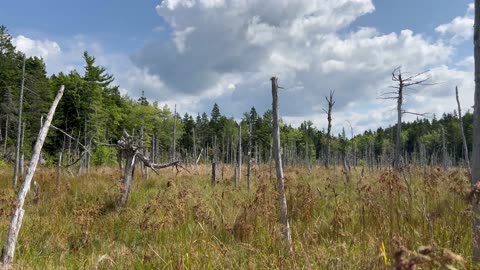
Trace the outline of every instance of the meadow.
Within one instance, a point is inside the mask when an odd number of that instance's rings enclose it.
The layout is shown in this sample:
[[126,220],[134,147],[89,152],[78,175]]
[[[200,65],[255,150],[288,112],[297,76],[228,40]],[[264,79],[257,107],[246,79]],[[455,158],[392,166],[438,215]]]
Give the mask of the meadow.
[[[40,185],[37,192],[31,191],[26,202],[24,223],[19,235],[14,264],[17,269],[299,269],[389,269],[407,266],[408,261],[418,263],[418,269],[471,269],[472,239],[471,227],[472,213],[468,196],[470,189],[467,172],[462,169],[452,169],[446,172],[437,167],[409,168],[404,172],[409,183],[408,187],[403,176],[387,169],[372,171],[359,167],[346,174],[339,168],[326,169],[322,166],[298,166],[285,168],[289,216],[293,240],[293,253],[284,252],[279,229],[274,170],[267,165],[253,165],[251,192],[247,191],[244,175],[239,186],[234,186],[232,166],[218,165],[218,185],[211,186],[210,166],[204,165],[178,173],[172,168],[161,170],[159,176],[151,173],[149,179],[137,168],[131,195],[127,207],[116,207],[120,186],[121,171],[115,167],[98,167],[80,176],[57,175],[55,168],[40,168],[33,179]],[[4,243],[15,192],[11,186],[11,167],[3,165],[0,169],[0,242]]]

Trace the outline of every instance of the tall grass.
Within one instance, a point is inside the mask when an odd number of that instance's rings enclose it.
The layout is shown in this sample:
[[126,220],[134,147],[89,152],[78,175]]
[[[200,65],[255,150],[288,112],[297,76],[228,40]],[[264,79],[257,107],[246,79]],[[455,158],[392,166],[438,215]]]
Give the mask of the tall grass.
[[[78,177],[63,176],[58,180],[53,169],[39,169],[35,177],[41,188],[37,203],[31,195],[27,201],[24,224],[21,230],[14,263],[20,269],[264,269],[270,268],[287,269],[391,269],[400,256],[406,260],[418,254],[409,251],[425,246],[451,254],[461,254],[469,262],[471,252],[471,208],[465,196],[470,191],[466,172],[458,170],[443,172],[436,168],[411,169],[406,173],[411,185],[411,200],[408,194],[404,179],[386,170],[360,175],[360,169],[349,177],[337,170],[313,169],[298,167],[286,168],[287,194],[294,247],[294,254],[284,254],[278,222],[275,181],[271,176],[268,166],[254,168],[252,192],[247,192],[245,183],[235,189],[233,182],[233,168],[225,167],[224,180],[213,188],[210,183],[209,167],[204,167],[177,175],[173,169],[162,170],[160,175],[146,180],[138,169],[127,208],[117,208],[115,203],[121,187],[118,183],[122,173],[113,168],[96,168],[89,174]],[[10,185],[11,168],[2,167],[0,171],[0,243],[4,242],[15,194]],[[421,269],[440,269],[441,264],[432,260]],[[463,268],[451,258],[453,267]]]

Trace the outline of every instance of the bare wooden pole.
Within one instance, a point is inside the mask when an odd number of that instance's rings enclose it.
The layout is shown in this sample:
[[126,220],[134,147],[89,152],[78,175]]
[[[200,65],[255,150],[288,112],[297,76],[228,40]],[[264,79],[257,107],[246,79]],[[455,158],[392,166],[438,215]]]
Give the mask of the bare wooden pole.
[[277,184],[277,188],[279,204],[279,211],[280,221],[282,228],[283,239],[285,244],[285,248],[288,252],[292,252],[292,240],[289,222],[288,219],[288,209],[287,205],[286,192],[284,182],[284,176],[283,171],[282,164],[280,136],[280,131],[278,123],[279,119],[278,104],[278,80],[275,76],[271,78],[272,86],[272,98],[273,100],[272,105],[273,127],[272,133],[273,141],[273,152],[276,166]]
[[2,253],[2,262],[4,269],[10,269],[12,266],[16,242],[18,237],[25,211],[23,208],[25,201],[27,195],[40,157],[41,151],[58,104],[64,93],[64,86],[62,85],[56,96],[48,113],[45,121],[41,128],[36,142],[33,151],[29,166],[23,182],[17,195],[15,207],[12,213],[10,224],[5,244]]
[[24,53],[23,57],[22,70],[22,77],[20,90],[19,97],[18,118],[17,121],[17,135],[16,148],[15,159],[14,172],[12,182],[13,186],[16,187],[18,180],[19,175],[20,159],[21,136],[22,130],[22,122],[23,100],[23,96],[25,80],[25,64],[26,58]]
[[464,125],[462,115],[461,105],[460,103],[458,91],[458,85],[455,90],[456,94],[456,99],[458,107],[458,114],[460,125],[461,132],[462,138],[463,147],[464,151],[464,161],[467,168],[470,174],[471,174],[470,161],[469,152],[465,134],[464,129]]

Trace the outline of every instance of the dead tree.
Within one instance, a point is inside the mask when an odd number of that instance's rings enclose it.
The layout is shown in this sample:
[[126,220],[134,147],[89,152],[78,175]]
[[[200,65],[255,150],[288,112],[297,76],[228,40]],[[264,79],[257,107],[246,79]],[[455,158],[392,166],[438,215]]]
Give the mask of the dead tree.
[[329,169],[331,154],[331,132],[332,126],[331,121],[332,123],[332,111],[334,104],[335,106],[335,101],[333,100],[334,92],[336,91],[330,91],[330,93],[329,97],[325,96],[328,106],[328,110],[323,109],[323,110],[327,115],[328,126],[327,129],[327,150],[325,162],[325,168]]
[[2,263],[4,269],[11,269],[12,267],[16,242],[18,237],[25,211],[23,208],[27,194],[30,189],[31,184],[41,153],[42,148],[45,140],[58,104],[64,93],[64,86],[62,85],[56,96],[48,113],[45,121],[41,128],[35,144],[29,166],[23,182],[17,195],[15,206],[13,210],[5,244],[2,253]]
[[247,190],[250,191],[251,170],[251,163],[252,145],[252,124],[250,121],[249,125],[248,138],[247,163]]
[[[480,0],[475,0],[474,47],[475,75],[474,114],[474,128],[472,154],[471,183],[474,188],[480,181]],[[480,205],[473,200],[472,199],[473,209],[473,258],[472,256],[473,263],[480,264]]]
[[397,127],[393,166],[396,170],[400,170],[402,166],[401,162],[402,150],[401,142],[402,120],[402,116],[405,114],[411,114],[419,116],[425,116],[425,113],[420,113],[410,112],[403,109],[404,100],[405,92],[408,88],[417,85],[427,85],[426,82],[429,79],[424,77],[426,72],[419,73],[415,75],[405,77],[401,70],[401,67],[398,67],[393,70],[392,75],[392,81],[399,84],[389,87],[395,89],[395,90],[383,93],[379,98],[380,99],[397,100]]
[[173,161],[177,160],[177,151],[176,147],[177,143],[177,106],[175,103],[174,108],[174,124],[173,141]]
[[471,171],[469,157],[469,152],[467,143],[464,130],[464,125],[462,115],[461,107],[459,99],[458,88],[457,86],[455,90],[456,94],[456,99],[458,107],[458,114],[460,125],[461,132],[463,145],[464,151],[464,161],[469,172],[471,175]]
[[283,239],[285,243],[285,248],[288,252],[292,252],[292,240],[289,222],[288,219],[288,209],[287,205],[286,192],[284,182],[284,176],[282,164],[281,149],[279,122],[278,101],[278,80],[275,76],[271,78],[272,86],[272,108],[273,128],[272,132],[273,144],[273,153],[275,161],[276,167],[277,183],[277,187],[279,206],[279,213],[280,221],[282,228]]
[[20,86],[19,101],[18,113],[17,122],[17,139],[16,144],[15,161],[13,178],[12,182],[14,187],[18,186],[17,185],[19,175],[20,159],[21,136],[22,130],[22,122],[23,100],[23,96],[25,80],[25,64],[26,58],[24,54],[23,56],[22,73],[21,88]]
[[139,145],[139,139],[133,136],[131,136],[124,130],[123,135],[116,145],[107,145],[110,146],[115,146],[122,155],[126,160],[123,180],[122,181],[122,192],[118,203],[120,207],[121,206],[125,206],[127,204],[131,189],[133,178],[133,174],[136,162],[137,159],[153,171],[158,175],[158,169],[161,169],[169,167],[175,167],[178,173],[180,168],[187,170],[181,165],[180,161],[175,161],[165,164],[156,164],[151,162],[148,158],[143,155],[141,151],[143,149]]
[[237,187],[241,179],[242,158],[242,145],[241,140],[242,142],[241,135],[241,121],[239,124],[238,143],[238,157],[236,166],[235,185]]
[[214,136],[213,141],[212,158],[212,171],[211,182],[212,186],[215,186],[216,184],[216,179],[217,159],[217,151],[216,136]]
[[443,125],[440,124],[442,136],[442,164],[444,171],[447,171],[448,169],[448,155],[446,143],[445,129]]

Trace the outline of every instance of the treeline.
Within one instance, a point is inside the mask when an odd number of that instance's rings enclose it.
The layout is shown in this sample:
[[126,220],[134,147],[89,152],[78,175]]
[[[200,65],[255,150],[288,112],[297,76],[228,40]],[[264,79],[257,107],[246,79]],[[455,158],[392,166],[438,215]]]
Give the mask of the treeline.
[[[249,155],[254,162],[271,162],[272,114],[269,110],[260,115],[254,107],[244,114],[239,122],[222,114],[219,106],[214,104],[211,112],[194,115],[182,114],[173,109],[148,100],[143,96],[137,100],[121,95],[112,75],[103,67],[96,64],[95,57],[84,51],[83,57],[85,62],[84,70],[48,76],[44,62],[41,58],[31,57],[25,59],[25,74],[22,70],[24,56],[12,45],[12,38],[2,25],[0,32],[0,152],[4,161],[10,162],[14,160],[17,135],[19,96],[21,81],[24,76],[23,126],[22,131],[23,142],[21,152],[28,157],[41,125],[41,118],[47,111],[60,84],[66,86],[64,96],[58,107],[51,130],[44,148],[44,161],[53,165],[60,160],[64,166],[78,165],[79,172],[93,165],[113,165],[118,159],[115,148],[108,146],[117,142],[125,131],[138,137],[145,153],[156,163],[172,159],[180,159],[186,162],[208,162],[215,153],[218,160],[232,164],[238,157],[237,150],[241,147],[244,157]],[[440,154],[443,149],[442,136],[442,126],[445,133],[444,139],[450,165],[463,164],[462,140],[457,115],[453,113],[443,115],[441,119],[420,119],[403,125],[402,137],[405,161],[436,165],[443,161]],[[361,165],[373,167],[378,166],[388,166],[392,159],[395,134],[395,126],[355,135],[352,130],[347,136],[345,131],[331,138],[331,163],[346,166]],[[314,127],[312,121],[305,121],[298,128],[281,122],[281,140],[285,164],[308,164],[323,163],[327,153],[327,131]],[[472,145],[473,115],[467,112],[464,117],[465,129],[468,145]],[[339,125],[335,121],[335,111],[333,111],[333,126]]]

